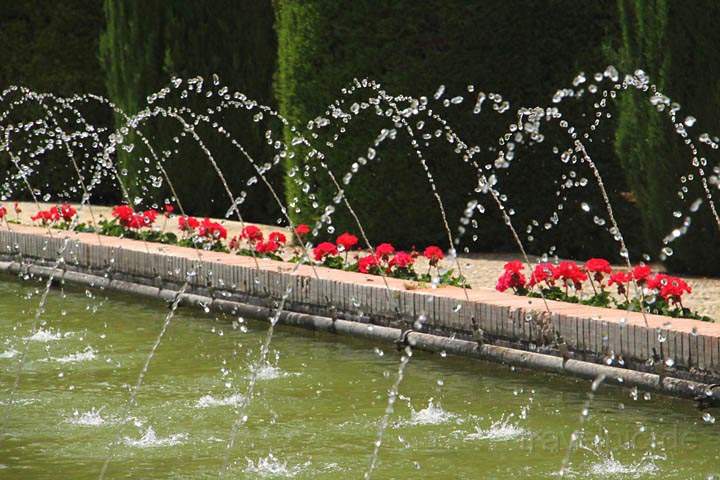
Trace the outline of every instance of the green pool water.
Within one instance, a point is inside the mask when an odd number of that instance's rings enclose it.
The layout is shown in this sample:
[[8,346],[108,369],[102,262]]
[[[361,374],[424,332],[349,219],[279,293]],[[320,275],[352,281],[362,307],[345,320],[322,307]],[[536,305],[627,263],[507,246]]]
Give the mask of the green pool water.
[[[218,478],[240,395],[244,395],[268,324],[186,309],[179,309],[152,361],[135,406],[128,409],[129,386],[134,384],[168,311],[164,303],[80,288],[52,289],[40,332],[27,342],[28,350],[13,403],[8,402],[19,359],[45,284],[37,279],[14,280],[4,276],[0,281],[0,380],[4,420],[0,448],[0,479],[96,479],[116,437],[107,478],[158,478],[191,479]],[[711,423],[717,411],[699,412],[691,402],[600,386],[581,425],[581,413],[588,399],[590,383],[438,354],[416,352],[409,363],[373,478],[555,479],[567,453],[572,432],[582,428],[580,440],[570,456],[570,478],[712,478],[720,473],[720,423]],[[364,341],[280,326],[272,339],[269,364],[259,370],[257,388],[231,454],[232,463],[226,478],[361,479],[369,463],[378,423],[387,405],[387,393],[396,376],[400,355],[393,348]]]

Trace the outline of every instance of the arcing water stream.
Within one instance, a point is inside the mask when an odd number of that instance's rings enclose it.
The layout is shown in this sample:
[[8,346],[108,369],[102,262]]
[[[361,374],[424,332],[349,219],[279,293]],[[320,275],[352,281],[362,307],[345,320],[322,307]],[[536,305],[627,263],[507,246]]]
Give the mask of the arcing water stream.
[[[345,206],[352,215],[369,251],[374,249],[338,177],[346,186],[380,160],[384,142],[402,141],[404,131],[418,161],[418,167],[425,172],[448,239],[447,249],[461,272],[456,250],[469,225],[476,226],[473,216],[485,213],[480,201],[488,194],[527,264],[531,265],[524,242],[511,218],[522,205],[511,207],[495,172],[511,168],[519,145],[544,142],[543,123],[556,122],[568,135],[568,145],[558,157],[570,167],[569,176],[575,178],[574,164],[590,167],[594,181],[568,186],[579,189],[594,183],[602,194],[596,201],[606,210],[609,221],[595,221],[600,228],[607,229],[618,243],[618,251],[630,267],[629,251],[604,186],[603,176],[587,149],[610,98],[632,89],[649,92],[651,102],[675,124],[677,108],[670,108],[671,101],[655,89],[641,70],[623,78],[611,67],[593,77],[596,83],[583,88],[587,80],[583,74],[574,80],[572,89],[560,90],[553,100],[553,106],[517,109],[517,121],[510,124],[492,159],[476,160],[490,150],[486,147],[472,146],[455,132],[441,113],[444,108],[461,108],[465,98],[460,95],[446,98],[443,86],[430,98],[388,94],[379,83],[356,79],[326,111],[303,128],[294,127],[269,107],[260,105],[238,92],[231,92],[215,76],[208,86],[200,76],[189,80],[173,79],[169,86],[148,98],[148,107],[131,117],[106,100],[89,94],[64,99],[11,86],[0,95],[0,152],[9,154],[15,171],[8,172],[3,187],[3,199],[29,194],[33,199],[49,200],[58,185],[44,185],[48,192],[33,183],[34,176],[44,168],[40,159],[61,144],[73,169],[76,184],[66,185],[56,198],[80,198],[82,205],[91,204],[94,189],[103,179],[113,181],[128,205],[156,205],[163,200],[155,197],[164,182],[175,192],[165,166],[181,151],[155,146],[141,132],[144,124],[155,121],[173,122],[180,138],[188,136],[203,152],[210,168],[215,170],[227,196],[231,213],[244,223],[238,206],[253,199],[247,192],[233,192],[208,147],[196,130],[197,125],[209,126],[238,149],[258,174],[246,180],[249,188],[261,179],[281,209],[283,222],[293,225],[289,212],[308,202],[319,217],[312,234],[333,233],[334,204],[322,205],[307,178],[318,170],[328,175],[338,191],[332,203]],[[466,163],[477,178],[477,187],[458,226],[452,225],[424,152],[433,142],[450,145],[457,161]],[[281,133],[268,130],[265,137],[276,153],[271,162],[254,159],[217,119],[226,111],[250,111],[256,123],[265,116],[274,118],[292,133],[291,145],[284,144]],[[237,407],[225,453],[220,476],[236,467],[236,441],[240,426],[247,428],[252,408],[251,401],[257,395],[262,406],[268,399],[254,390],[273,348],[286,357],[290,355],[272,343],[274,329],[290,291],[280,301],[259,351],[259,359],[249,371],[249,383]],[[325,160],[347,132],[345,125],[372,114],[387,121],[366,153],[346,171],[333,171]],[[373,451],[365,477],[370,478],[379,463],[381,447],[408,377],[406,370],[413,352],[408,348],[395,375],[375,441],[366,443]],[[285,206],[265,176],[279,165],[298,146],[304,146],[304,170],[291,172],[290,176],[307,198],[294,198]],[[33,325],[21,349],[9,395],[8,417],[11,424],[15,422],[16,396],[22,391],[21,374],[36,361],[26,356],[31,340],[38,332],[36,324],[47,317],[45,302],[51,290],[52,278],[47,281],[35,311]],[[558,107],[563,102],[585,96],[600,98],[594,105],[595,118],[586,133],[567,123]],[[720,224],[705,169],[706,159],[698,160],[698,142],[717,147],[708,134],[702,134],[688,142],[692,158],[689,164],[698,170],[698,177],[719,228]],[[129,142],[130,134],[139,137],[151,157],[138,172],[128,172],[114,164],[114,155],[120,148],[130,154],[137,146]],[[126,122],[115,130],[89,124],[81,113],[82,106],[91,102],[104,104]],[[165,338],[175,310],[170,311],[131,391],[131,405],[142,396],[143,378],[155,369],[150,364]],[[476,93],[474,85],[467,89],[475,98],[473,113],[480,114],[486,99],[492,102],[492,111],[499,116],[510,110],[509,103],[497,94]],[[32,119],[10,119],[27,105],[41,105],[43,113]],[[208,110],[201,112],[182,105],[192,98],[207,98]],[[124,180],[129,173],[141,183],[137,193],[130,194]],[[666,244],[689,232],[689,215],[683,228],[669,233]],[[549,215],[549,231],[560,221],[561,202]],[[675,131],[686,140],[693,122],[686,120]],[[257,471],[278,460],[271,455],[252,464]],[[528,225],[526,242],[533,240],[535,226],[543,224],[539,219]],[[148,443],[158,439],[149,428],[143,437]],[[110,463],[107,456],[99,476],[103,479]],[[9,425],[1,433],[12,440],[13,428]],[[659,256],[673,254],[665,244]],[[178,204],[185,216],[180,197],[169,199]],[[121,447],[111,442],[111,456]],[[302,263],[310,261],[306,248]],[[554,245],[547,254],[558,253]],[[693,203],[690,214],[699,208]]]

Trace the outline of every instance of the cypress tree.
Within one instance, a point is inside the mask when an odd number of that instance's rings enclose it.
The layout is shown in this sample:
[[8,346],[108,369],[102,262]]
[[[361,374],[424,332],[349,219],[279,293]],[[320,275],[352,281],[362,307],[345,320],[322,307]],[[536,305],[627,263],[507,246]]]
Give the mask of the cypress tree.
[[[720,234],[700,184],[698,170],[693,164],[693,155],[666,115],[650,103],[648,94],[633,91],[622,95],[618,101],[619,119],[615,140],[615,148],[642,213],[644,233],[651,250],[658,256],[662,247],[669,247],[671,254],[665,260],[667,267],[676,271],[709,274],[716,273],[720,267],[720,254],[710,247]],[[618,5],[622,27],[622,42],[619,54],[622,67],[629,72],[641,67],[660,91],[682,106],[676,120],[681,123],[689,114],[698,120],[693,127],[685,127],[700,149],[697,161],[707,156],[712,163],[712,155],[707,147],[697,142],[700,132],[715,132],[720,122],[720,115],[715,107],[720,91],[717,85],[720,61],[708,53],[720,39],[720,33],[714,24],[715,13],[720,13],[720,5],[712,1],[680,3],[657,0],[619,0]],[[683,221],[686,216],[692,217],[688,232],[676,240],[666,244],[664,240],[675,229],[683,230]],[[704,200],[697,212],[692,212],[692,205],[699,199]],[[707,175],[711,175],[712,166],[704,167]],[[674,212],[680,212],[679,219]]]

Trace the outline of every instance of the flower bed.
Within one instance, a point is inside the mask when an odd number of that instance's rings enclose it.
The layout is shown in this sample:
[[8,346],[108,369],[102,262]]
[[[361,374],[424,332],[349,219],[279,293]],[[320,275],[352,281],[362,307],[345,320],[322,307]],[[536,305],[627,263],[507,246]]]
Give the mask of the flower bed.
[[642,264],[635,266],[631,271],[613,270],[607,259],[593,258],[581,265],[571,261],[562,261],[556,264],[545,262],[535,265],[528,278],[523,273],[525,266],[520,260],[514,260],[505,264],[503,272],[497,282],[496,289],[501,292],[511,290],[516,294],[602,307],[611,307],[633,311],[643,311],[654,314],[711,321],[709,317],[699,315],[683,305],[683,296],[692,292],[691,287],[683,279],[663,273],[654,273],[649,266]]
[[[102,235],[121,237],[209,250],[297,263],[304,261],[330,268],[376,275],[381,275],[435,285],[469,286],[463,277],[454,273],[453,269],[443,269],[439,263],[445,258],[444,250],[434,245],[428,246],[421,253],[414,248],[409,251],[398,251],[390,243],[380,243],[372,252],[360,251],[358,237],[348,232],[342,233],[332,242],[324,241],[315,245],[307,239],[312,231],[308,225],[302,224],[295,227],[294,233],[298,242],[291,247],[284,232],[273,231],[266,237],[257,226],[246,224],[239,235],[228,238],[228,231],[223,225],[208,218],[200,219],[191,216],[173,215],[174,207],[170,204],[165,204],[162,213],[155,209],[136,211],[129,205],[119,205],[112,208],[111,218],[102,218],[96,227],[80,223],[75,225],[75,231],[96,232]],[[31,220],[52,228],[68,229],[77,215],[77,210],[68,204],[54,206],[33,216]],[[423,256],[428,262],[427,271],[416,272],[416,260]],[[180,235],[166,231],[168,222],[175,217]],[[0,205],[0,220],[6,217],[7,210]],[[305,251],[312,257],[306,259]],[[16,205],[16,215],[20,211]]]

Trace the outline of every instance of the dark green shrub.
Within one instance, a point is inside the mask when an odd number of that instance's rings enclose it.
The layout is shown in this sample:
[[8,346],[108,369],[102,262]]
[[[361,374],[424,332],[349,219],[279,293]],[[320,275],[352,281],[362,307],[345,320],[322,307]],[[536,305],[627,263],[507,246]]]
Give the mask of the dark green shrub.
[[[568,85],[579,69],[590,73],[604,70],[603,42],[616,26],[615,2],[591,2],[580,7],[575,1],[526,2],[519,6],[517,2],[495,1],[476,2],[454,1],[338,2],[331,0],[278,0],[276,6],[279,55],[276,93],[281,111],[293,125],[304,126],[307,121],[324,114],[324,110],[354,78],[367,77],[380,82],[389,93],[432,96],[440,84],[446,85],[445,99],[464,94],[467,99],[459,106],[435,107],[468,144],[483,147],[476,157],[482,166],[495,160],[497,139],[515,119],[511,112],[519,106],[550,105],[554,91]],[[403,128],[398,128],[398,140],[383,143],[376,151],[381,162],[369,162],[344,189],[372,241],[389,240],[405,248],[433,243],[448,245],[439,210],[425,174]],[[513,250],[517,248],[490,198],[472,192],[478,182],[477,171],[446,145],[423,150],[453,231],[468,201],[478,197],[488,213],[478,218],[478,226],[466,234],[471,249]],[[542,144],[520,148],[511,170],[498,172],[499,185],[516,211],[514,221],[521,233],[530,221],[551,214],[560,177],[566,170],[551,147],[568,148],[567,136],[558,135]],[[599,234],[591,216],[566,212],[569,217],[550,233],[535,234],[530,251],[542,252],[555,244],[560,255],[613,255],[620,250],[607,232]],[[326,153],[325,162],[340,180],[359,156],[365,156],[381,128],[393,128],[393,123],[368,110],[359,120],[346,125],[347,132],[332,150],[320,147],[330,138],[321,134],[312,144]],[[300,208],[291,210],[298,220],[316,220],[326,204],[331,204],[337,190],[319,166],[308,178],[319,209],[296,182],[297,175],[286,179],[287,201]],[[596,144],[592,152],[609,185],[627,231],[628,243],[641,248],[631,230],[636,223],[634,208],[618,195],[625,187],[610,144]],[[475,93],[467,94],[466,86],[473,83],[478,91],[500,93],[511,102],[511,110],[499,116],[487,101],[481,115],[472,114]],[[340,204],[335,214],[334,231],[358,230],[348,211]],[[304,169],[307,162],[303,149],[297,147],[285,170]],[[587,125],[580,112],[568,119]],[[362,101],[363,94],[357,93],[346,104]],[[581,193],[599,200],[596,190]],[[290,142],[296,135],[288,129],[285,141]],[[573,201],[578,206],[580,199],[567,199],[567,211]]]
[[[169,84],[172,76],[183,78],[202,76],[209,88],[214,74],[232,91],[239,91],[263,104],[272,105],[272,76],[275,69],[276,42],[273,27],[273,13],[270,1],[242,1],[220,0],[211,2],[106,0],[107,29],[100,40],[110,98],[129,113],[134,114],[146,106],[146,97]],[[202,150],[186,136],[176,145],[174,139],[182,130],[181,124],[171,119],[160,118],[143,124],[141,130],[157,151],[178,149],[167,161],[166,169],[185,209],[197,215],[224,216],[230,205],[230,201],[221,182]],[[256,172],[235,146],[213,128],[204,123],[197,126],[197,133],[212,153],[235,196],[247,188],[248,200],[239,208],[247,220],[273,222],[279,209],[262,182],[248,188],[245,183]],[[237,140],[259,164],[272,161],[272,152],[263,138],[268,123],[252,121],[252,114],[227,112],[213,118]],[[136,145],[132,152],[118,151],[119,161],[128,171],[126,182],[135,194],[157,201],[169,195],[168,185],[159,189],[150,187],[155,170],[145,171],[147,151],[131,133],[129,139]],[[216,101],[199,96],[181,101],[176,98],[158,104],[187,106],[202,115]],[[275,168],[269,178],[276,188],[281,188],[281,171]]]

